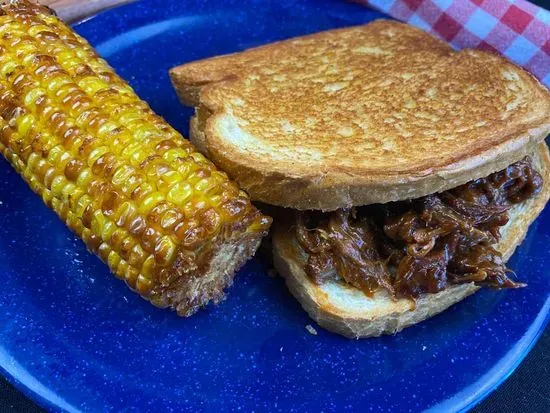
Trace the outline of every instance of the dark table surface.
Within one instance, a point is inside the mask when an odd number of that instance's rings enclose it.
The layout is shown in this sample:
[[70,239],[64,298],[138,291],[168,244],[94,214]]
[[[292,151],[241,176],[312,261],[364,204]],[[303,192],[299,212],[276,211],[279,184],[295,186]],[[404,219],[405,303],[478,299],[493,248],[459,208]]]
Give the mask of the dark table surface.
[[[518,368],[501,386],[471,411],[475,413],[519,412],[540,413],[550,413],[550,328],[547,327],[544,333],[538,342]],[[22,412],[31,413],[44,411],[4,379],[0,376],[0,413]],[[532,0],[530,1],[550,10],[550,0]]]

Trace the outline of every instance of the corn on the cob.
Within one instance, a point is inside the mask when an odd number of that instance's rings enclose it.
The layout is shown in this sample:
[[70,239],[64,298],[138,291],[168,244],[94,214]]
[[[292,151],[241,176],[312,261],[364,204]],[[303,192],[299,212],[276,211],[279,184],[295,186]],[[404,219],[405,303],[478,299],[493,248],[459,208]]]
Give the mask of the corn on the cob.
[[0,150],[29,184],[109,267],[133,289],[156,305],[176,309],[180,315],[188,315],[210,300],[219,300],[223,295],[223,288],[231,282],[234,271],[254,252],[270,224],[270,219],[262,215],[251,205],[247,196],[162,119],[156,115],[86,42],[47,10],[24,0],[0,2]]

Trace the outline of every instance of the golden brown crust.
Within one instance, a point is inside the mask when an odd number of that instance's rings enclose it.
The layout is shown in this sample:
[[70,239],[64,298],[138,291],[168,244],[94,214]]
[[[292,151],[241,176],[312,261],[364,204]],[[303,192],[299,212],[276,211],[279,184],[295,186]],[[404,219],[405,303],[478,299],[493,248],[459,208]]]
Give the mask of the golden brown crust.
[[180,99],[182,103],[188,106],[199,106],[199,98],[201,86],[197,85],[190,84],[186,84],[183,79],[175,76],[171,76],[171,80],[174,87],[177,92]]
[[[277,270],[285,279],[290,290],[312,318],[318,322],[321,326],[350,338],[368,337],[394,333],[410,325],[417,323],[442,311],[479,289],[472,284],[454,286],[440,293],[423,295],[417,302],[415,308],[410,300],[402,299],[394,301],[383,291],[378,292],[373,299],[367,298],[361,291],[343,284],[332,282],[319,286],[309,280],[303,269],[306,256],[296,243],[292,231],[287,224],[280,224],[275,227],[273,238],[274,263]],[[533,158],[534,166],[544,178],[543,190],[534,198],[514,207],[510,214],[510,223],[502,230],[502,238],[497,247],[507,261],[517,246],[523,241],[529,226],[543,209],[550,196],[550,155],[546,144],[542,142]]]
[[190,120],[189,130],[190,140],[199,151],[208,157],[208,151],[206,146],[206,142],[204,134],[199,127],[199,122],[197,116],[193,116]]
[[529,74],[498,56],[475,50],[452,51],[447,45],[419,30],[400,23],[381,20],[368,25],[325,32],[264,46],[241,53],[195,62],[172,69],[171,77],[183,100],[198,107],[198,111],[210,115],[196,126],[209,156],[245,189],[254,200],[292,208],[332,210],[337,208],[417,197],[447,189],[486,175],[520,159],[550,132],[550,93]]

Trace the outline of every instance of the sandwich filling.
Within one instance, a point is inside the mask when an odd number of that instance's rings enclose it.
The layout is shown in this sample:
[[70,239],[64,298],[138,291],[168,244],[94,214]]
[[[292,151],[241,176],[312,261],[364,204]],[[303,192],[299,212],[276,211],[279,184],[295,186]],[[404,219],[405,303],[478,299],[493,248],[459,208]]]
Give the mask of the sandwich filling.
[[442,291],[449,285],[473,282],[477,285],[498,288],[516,288],[524,285],[509,278],[510,270],[506,268],[501,255],[495,248],[501,236],[500,229],[509,221],[508,210],[539,193],[542,188],[542,178],[533,168],[528,157],[500,171],[448,191],[412,200],[340,210],[328,213],[307,211],[298,213],[295,228],[297,241],[308,255],[305,271],[309,278],[319,284],[332,280],[343,281],[363,291],[370,297],[377,289],[384,288],[395,298],[416,298],[422,294]]

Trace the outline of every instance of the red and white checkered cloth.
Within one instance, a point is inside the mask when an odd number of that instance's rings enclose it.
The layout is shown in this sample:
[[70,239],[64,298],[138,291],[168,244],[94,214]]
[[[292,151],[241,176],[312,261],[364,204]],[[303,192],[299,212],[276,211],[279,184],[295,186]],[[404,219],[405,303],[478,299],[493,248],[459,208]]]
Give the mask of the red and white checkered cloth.
[[499,53],[534,74],[541,82],[550,88],[550,12],[524,0],[355,0],[355,1],[375,8],[399,20],[406,22],[438,36],[457,48],[479,48]]

